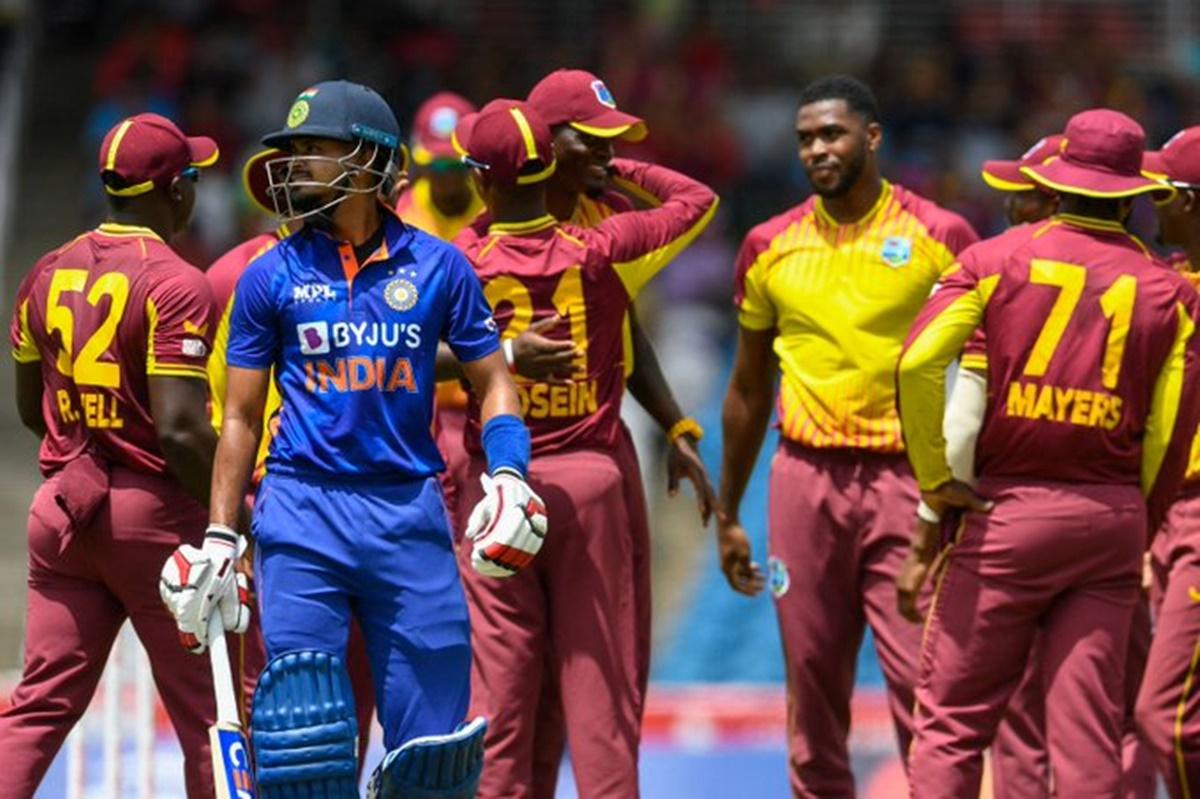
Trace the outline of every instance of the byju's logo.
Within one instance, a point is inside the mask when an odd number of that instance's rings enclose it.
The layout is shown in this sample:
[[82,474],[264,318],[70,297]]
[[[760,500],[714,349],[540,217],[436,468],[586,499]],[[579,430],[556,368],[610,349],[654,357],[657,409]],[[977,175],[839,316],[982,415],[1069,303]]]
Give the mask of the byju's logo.
[[323,321],[303,323],[297,325],[297,332],[300,345],[301,353],[307,355],[315,355],[326,354],[330,352],[330,340],[327,322]]
[[297,285],[293,287],[293,302],[306,303],[325,301],[331,301],[336,299],[336,293],[330,286],[318,283],[311,283],[309,284]]

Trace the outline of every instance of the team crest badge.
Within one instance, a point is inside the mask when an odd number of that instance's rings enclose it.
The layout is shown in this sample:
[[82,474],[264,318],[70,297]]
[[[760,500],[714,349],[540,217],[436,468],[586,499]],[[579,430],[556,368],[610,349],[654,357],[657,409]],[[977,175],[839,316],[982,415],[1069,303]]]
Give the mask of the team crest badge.
[[307,119],[310,109],[308,101],[317,95],[319,89],[311,87],[298,95],[290,109],[286,121],[286,125],[289,129],[297,127],[302,124]]
[[776,599],[780,599],[786,594],[790,587],[790,576],[787,568],[783,561],[778,558],[772,556],[768,558],[768,585],[772,594]]
[[591,87],[597,99],[603,105],[613,109],[617,108],[615,99],[610,91],[603,81],[599,80],[592,81]]
[[397,277],[388,283],[385,289],[385,300],[390,307],[397,311],[408,311],[416,305],[419,296],[416,285],[404,277]]
[[456,127],[459,119],[459,115],[456,109],[452,107],[447,106],[438,108],[434,111],[430,119],[430,129],[438,138],[445,139],[449,139]]
[[893,268],[899,268],[906,265],[911,261],[912,253],[912,241],[909,237],[893,236],[885,239],[881,248],[880,255],[885,264]]

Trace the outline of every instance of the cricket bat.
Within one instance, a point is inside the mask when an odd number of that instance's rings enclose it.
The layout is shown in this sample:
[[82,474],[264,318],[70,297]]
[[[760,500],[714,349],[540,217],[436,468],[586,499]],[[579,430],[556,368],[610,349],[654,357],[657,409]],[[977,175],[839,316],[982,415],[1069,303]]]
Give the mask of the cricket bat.
[[213,772],[216,799],[256,799],[248,741],[241,726],[224,627],[219,609],[214,608],[208,623],[208,640],[217,710],[216,723],[209,728],[209,733],[213,764]]

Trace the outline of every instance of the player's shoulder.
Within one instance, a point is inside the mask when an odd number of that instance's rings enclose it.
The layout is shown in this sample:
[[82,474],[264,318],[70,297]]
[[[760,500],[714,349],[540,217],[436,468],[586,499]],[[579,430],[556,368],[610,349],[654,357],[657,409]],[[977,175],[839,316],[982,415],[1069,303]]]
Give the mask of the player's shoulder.
[[756,225],[749,230],[743,239],[742,250],[757,253],[770,248],[773,243],[795,225],[799,224],[815,213],[815,196],[814,196]]
[[892,184],[893,198],[899,207],[918,221],[930,237],[944,244],[956,252],[966,248],[979,240],[979,236],[970,223],[959,214],[946,208],[902,185]]
[[217,258],[208,269],[205,274],[213,290],[214,297],[218,303],[223,305],[229,298],[239,278],[251,262],[277,245],[280,237],[272,233],[264,233],[238,244]]

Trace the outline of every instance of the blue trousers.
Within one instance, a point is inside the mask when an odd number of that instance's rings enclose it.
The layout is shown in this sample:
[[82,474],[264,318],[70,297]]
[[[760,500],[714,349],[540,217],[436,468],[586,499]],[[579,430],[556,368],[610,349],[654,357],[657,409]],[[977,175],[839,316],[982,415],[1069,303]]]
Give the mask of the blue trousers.
[[358,619],[366,641],[386,747],[391,749],[416,736],[450,733],[464,718],[468,706],[471,657],[467,608],[457,568],[441,488],[436,478],[385,484],[360,484],[269,474],[261,485],[255,507],[252,527],[256,542],[256,578],[261,625],[269,659],[295,649],[325,650],[344,658],[351,613]]

